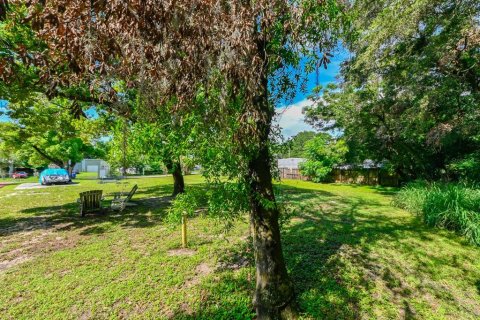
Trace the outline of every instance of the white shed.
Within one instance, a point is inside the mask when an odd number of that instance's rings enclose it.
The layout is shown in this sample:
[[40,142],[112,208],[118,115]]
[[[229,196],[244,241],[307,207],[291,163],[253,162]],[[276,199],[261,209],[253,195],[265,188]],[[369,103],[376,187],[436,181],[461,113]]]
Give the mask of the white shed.
[[74,168],[74,171],[79,172],[95,172],[97,173],[99,178],[104,178],[108,177],[110,171],[110,167],[108,163],[105,161],[101,159],[85,159],[81,162],[76,164]]

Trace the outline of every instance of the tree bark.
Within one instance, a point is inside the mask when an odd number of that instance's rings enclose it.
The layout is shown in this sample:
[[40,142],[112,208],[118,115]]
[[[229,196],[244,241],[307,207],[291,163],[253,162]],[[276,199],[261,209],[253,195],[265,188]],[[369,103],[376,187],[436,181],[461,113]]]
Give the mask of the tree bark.
[[274,115],[274,108],[270,105],[268,97],[268,87],[267,68],[268,62],[266,54],[266,41],[261,39],[258,43],[259,53],[263,56],[264,64],[261,80],[261,92],[254,98],[252,106],[259,115],[257,125],[259,144],[257,152],[249,160],[247,181],[249,185],[249,198],[251,210],[250,217],[251,229],[253,233],[253,239],[256,269],[256,288],[253,301],[258,319],[262,320],[293,319],[297,319],[297,311],[293,283],[288,275],[282,249],[279,222],[279,212],[274,195],[271,171],[271,158],[268,144],[272,119]]
[[253,237],[256,267],[256,288],[253,301],[257,314],[257,319],[296,319],[296,308],[293,284],[288,275],[284,260],[280,235],[279,218],[279,212],[276,205],[271,176],[268,146],[265,146],[249,164],[250,192],[249,196],[251,209],[250,220]]
[[181,165],[180,161],[176,161],[168,160],[164,162],[168,170],[172,175],[174,180],[174,187],[173,191],[172,196],[175,197],[179,194],[184,192],[185,187],[183,173],[182,175]]
[[73,170],[76,164],[76,162],[73,162],[69,164],[68,167],[68,173],[71,178],[73,171]]
[[181,193],[184,193],[185,186],[184,182],[184,178],[182,173],[181,166],[179,162],[175,162],[172,174],[174,179],[174,188],[172,196],[176,196]]

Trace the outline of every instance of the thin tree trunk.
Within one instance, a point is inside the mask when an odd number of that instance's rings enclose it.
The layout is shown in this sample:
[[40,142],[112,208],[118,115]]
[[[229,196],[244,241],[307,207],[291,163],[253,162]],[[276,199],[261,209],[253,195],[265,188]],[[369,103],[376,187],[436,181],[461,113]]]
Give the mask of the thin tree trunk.
[[168,170],[172,175],[174,180],[174,187],[172,195],[174,197],[181,193],[183,193],[185,188],[184,179],[182,172],[181,167],[180,161],[176,161],[168,160],[164,162]]
[[123,132],[122,151],[123,152],[122,159],[122,176],[125,177],[126,177],[127,173],[127,144],[128,146],[127,139],[127,121],[125,117],[123,125]]
[[185,188],[184,179],[182,172],[180,163],[175,161],[172,174],[174,179],[174,188],[172,196],[177,196],[178,194],[183,193]]
[[68,173],[71,178],[73,171],[73,170],[76,164],[76,162],[72,162],[68,167]]

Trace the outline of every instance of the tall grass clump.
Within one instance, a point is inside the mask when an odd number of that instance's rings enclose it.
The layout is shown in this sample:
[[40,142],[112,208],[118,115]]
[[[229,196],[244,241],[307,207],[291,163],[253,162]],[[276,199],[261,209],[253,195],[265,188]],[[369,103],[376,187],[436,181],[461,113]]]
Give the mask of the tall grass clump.
[[470,185],[463,183],[433,183],[429,184],[416,182],[408,185],[401,190],[393,200],[396,205],[420,216],[427,225],[450,230],[454,230],[465,236],[468,241],[476,245],[480,245],[480,190],[474,185]]

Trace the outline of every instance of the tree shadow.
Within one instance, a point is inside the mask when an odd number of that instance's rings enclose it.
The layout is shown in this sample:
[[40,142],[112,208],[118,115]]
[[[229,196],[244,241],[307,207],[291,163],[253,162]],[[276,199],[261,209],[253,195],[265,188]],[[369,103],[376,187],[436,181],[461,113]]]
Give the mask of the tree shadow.
[[[432,257],[412,239],[429,242],[441,231],[430,228],[422,223],[421,219],[407,214],[394,217],[387,213],[385,204],[369,199],[332,196],[297,188],[295,192],[291,193],[293,202],[301,203],[301,209],[291,225],[282,232],[285,258],[291,275],[294,281],[302,309],[310,316],[316,319],[357,319],[361,317],[361,308],[360,303],[371,291],[377,280],[385,284],[394,304],[406,318],[414,318],[415,314],[414,308],[410,304],[412,293],[410,289],[405,283],[401,272],[394,265],[385,265],[385,261],[378,259],[377,252],[371,252],[374,243],[381,241],[409,255],[411,265],[416,267],[415,276],[429,275],[433,278],[441,266],[452,266],[452,258],[448,255]],[[444,241],[458,241],[452,238]]]
[[[363,309],[362,300],[370,297],[376,282],[381,281],[391,296],[392,301],[405,319],[413,319],[417,316],[411,302],[414,294],[409,287],[404,285],[402,277],[393,266],[383,264],[371,249],[371,245],[378,241],[384,241],[406,252],[416,252],[410,256],[418,262],[426,256],[420,252],[413,251],[414,244],[410,244],[407,240],[412,237],[428,241],[436,230],[424,226],[420,220],[408,215],[396,219],[384,211],[389,209],[385,204],[374,200],[341,197],[329,192],[282,186],[281,190],[297,207],[298,211],[292,221],[282,230],[283,250],[288,269],[294,283],[302,314],[315,319],[358,319],[365,315]],[[234,289],[244,292],[244,296],[250,296],[255,286],[254,276],[248,279],[233,276],[240,270],[249,270],[254,273],[253,258],[248,244],[228,251],[220,258],[215,280],[207,280],[202,284],[206,289],[209,298],[203,299],[193,312],[184,312],[181,308],[176,311],[176,319],[220,319],[224,318],[237,319],[253,319],[252,305],[240,299],[236,300],[224,298],[235,294]],[[437,260],[418,271],[433,275],[439,266],[451,264],[451,260],[447,257],[440,258],[428,257]]]
[[109,209],[110,205],[109,201],[104,202],[104,210],[98,213],[88,214],[84,217],[79,216],[79,211],[78,204],[70,203],[59,206],[48,206],[28,208],[20,211],[26,217],[8,217],[0,219],[0,237],[10,235],[21,232],[39,230],[50,230],[65,231],[78,229],[82,229],[80,234],[85,235],[106,233],[118,226],[125,228],[147,228],[152,227],[162,222],[166,214],[166,210],[169,206],[172,199],[169,195],[164,197],[144,197],[132,200],[133,206],[128,206],[123,212],[113,211]]
[[[135,206],[128,206],[123,212],[119,213],[115,211],[109,210],[111,201],[113,194],[105,193],[106,198],[110,200],[103,202],[104,211],[94,214],[89,214],[84,217],[80,217],[78,204],[73,202],[58,206],[43,206],[26,208],[19,212],[24,216],[18,217],[10,217],[0,218],[0,237],[6,236],[25,231],[44,230],[54,229],[61,231],[79,229],[83,229],[80,234],[99,234],[107,232],[115,226],[120,226],[123,228],[148,228],[162,222],[166,214],[166,210],[169,206],[172,200],[171,193],[173,190],[173,185],[158,185],[144,188],[140,187],[132,198],[132,202]],[[131,182],[124,191],[128,193],[135,182]],[[187,187],[191,188],[202,188],[198,185]]]
[[[314,319],[357,319],[364,316],[361,301],[370,293],[376,281],[382,281],[390,292],[397,308],[401,309],[406,319],[415,318],[415,310],[409,303],[412,292],[402,284],[402,279],[389,265],[381,265],[370,250],[371,245],[378,241],[385,241],[407,252],[411,252],[410,258],[419,262],[421,257],[431,263],[418,263],[418,272],[433,274],[444,265],[453,264],[449,256],[427,257],[415,248],[415,244],[404,240],[412,237],[430,242],[431,235],[440,231],[426,227],[420,220],[407,215],[403,218],[394,218],[385,212],[385,203],[358,197],[347,198],[328,192],[280,185],[281,192],[296,208],[295,218],[282,229],[283,249],[288,270],[294,282],[302,313]],[[9,230],[8,235],[28,228],[65,230],[80,229],[82,235],[95,235],[110,232],[112,225],[124,228],[148,228],[162,222],[172,197],[159,195],[170,195],[171,186],[160,185],[139,190],[135,207],[127,208],[125,212],[105,215],[93,215],[82,218],[78,216],[78,209],[75,204],[53,207],[41,207],[26,209],[21,212],[31,216],[14,219],[0,219],[0,236],[4,235],[2,226],[21,226],[20,230]],[[172,318],[179,319],[254,319],[250,296],[256,284],[253,274],[253,258],[250,244],[246,238],[244,245],[239,245],[223,253],[217,263],[218,267],[212,276],[202,280],[198,303],[189,310],[180,303]],[[480,295],[480,279],[474,284]]]

